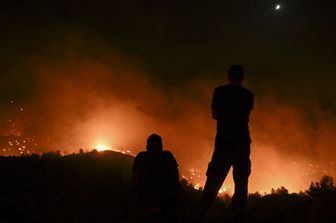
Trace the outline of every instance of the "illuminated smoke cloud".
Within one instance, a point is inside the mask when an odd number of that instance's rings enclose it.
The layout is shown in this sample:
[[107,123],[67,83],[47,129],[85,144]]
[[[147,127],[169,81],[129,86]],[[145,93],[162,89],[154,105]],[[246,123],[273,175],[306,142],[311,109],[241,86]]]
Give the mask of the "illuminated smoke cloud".
[[[25,89],[27,97],[21,100],[9,100],[6,109],[2,110],[2,122],[6,123],[1,131],[2,154],[41,152],[58,149],[64,153],[76,152],[80,149],[91,150],[98,146],[109,148],[134,154],[144,149],[147,136],[154,132],[162,135],[165,147],[174,153],[180,165],[181,175],[194,182],[196,188],[203,187],[206,166],[211,157],[215,132],[215,122],[211,119],[209,107],[213,88],[224,81],[213,79],[195,79],[181,87],[163,86],[152,80],[146,72],[139,68],[140,61],[123,55],[107,47],[103,50],[83,56],[82,50],[86,51],[84,40],[83,49],[60,46],[61,56],[56,56],[55,49],[51,48],[24,61],[30,72],[31,86]],[[329,174],[335,176],[335,152],[331,149],[336,147],[336,122],[332,115],[316,107],[309,114],[313,113],[317,120],[313,124],[305,108],[282,102],[273,94],[256,95],[256,103],[251,119],[251,128],[253,141],[252,150],[252,171],[250,190],[268,191],[273,187],[285,186],[292,191],[308,188],[310,181],[319,179],[322,174]],[[232,180],[228,179],[221,192],[232,192]]]

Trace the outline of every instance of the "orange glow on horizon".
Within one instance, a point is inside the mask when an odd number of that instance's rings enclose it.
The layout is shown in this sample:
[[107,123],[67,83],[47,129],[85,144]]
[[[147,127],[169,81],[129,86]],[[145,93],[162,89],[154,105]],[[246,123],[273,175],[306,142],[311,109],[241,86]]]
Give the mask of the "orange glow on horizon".
[[107,145],[103,144],[99,144],[95,147],[97,150],[98,151],[102,151],[111,150]]

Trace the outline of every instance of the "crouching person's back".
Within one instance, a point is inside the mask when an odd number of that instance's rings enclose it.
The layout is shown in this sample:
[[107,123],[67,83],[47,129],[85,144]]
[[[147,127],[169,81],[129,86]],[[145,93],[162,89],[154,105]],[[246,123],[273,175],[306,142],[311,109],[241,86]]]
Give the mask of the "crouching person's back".
[[178,165],[173,155],[168,151],[163,149],[161,136],[154,134],[148,137],[147,142],[146,151],[140,152],[136,157],[133,164],[133,184],[135,191],[135,200],[137,207],[139,221],[146,222],[177,222],[177,210],[179,202],[180,192],[179,180]]

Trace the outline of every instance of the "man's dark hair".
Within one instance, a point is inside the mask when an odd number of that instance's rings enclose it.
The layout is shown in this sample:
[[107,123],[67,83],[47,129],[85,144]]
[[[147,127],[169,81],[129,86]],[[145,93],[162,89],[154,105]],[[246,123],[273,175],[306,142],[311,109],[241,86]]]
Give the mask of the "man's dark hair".
[[147,147],[146,145],[147,151],[153,151],[162,150],[162,139],[159,135],[155,134],[150,135],[147,139]]
[[244,78],[244,70],[243,66],[239,65],[233,65],[231,66],[230,67],[228,73],[228,77],[230,81],[235,81],[242,82]]

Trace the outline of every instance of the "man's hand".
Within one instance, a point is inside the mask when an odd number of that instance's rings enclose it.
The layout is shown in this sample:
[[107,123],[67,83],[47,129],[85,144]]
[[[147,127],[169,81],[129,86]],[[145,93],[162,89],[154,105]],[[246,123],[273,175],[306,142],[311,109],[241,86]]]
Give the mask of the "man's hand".
[[219,116],[219,110],[215,108],[212,108],[212,118],[216,120],[218,120]]

